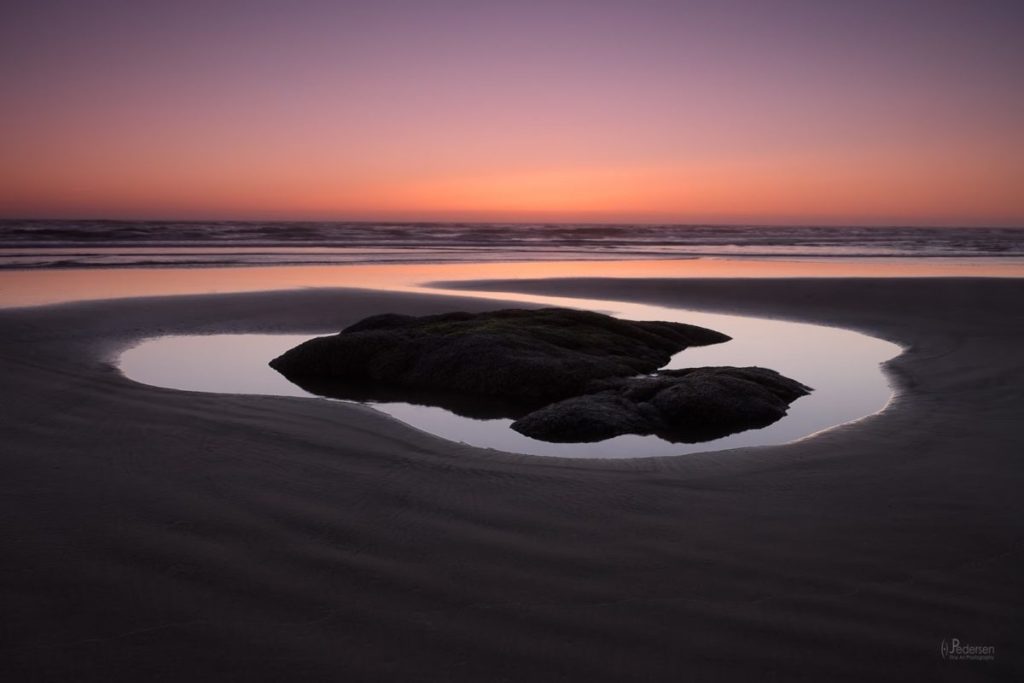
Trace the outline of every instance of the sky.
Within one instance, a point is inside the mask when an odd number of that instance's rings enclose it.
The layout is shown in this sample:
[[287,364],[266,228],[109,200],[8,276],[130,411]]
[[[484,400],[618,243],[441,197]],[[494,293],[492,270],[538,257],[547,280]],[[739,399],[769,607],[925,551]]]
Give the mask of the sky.
[[1024,2],[917,0],[852,2],[631,0],[407,1],[54,1],[3,2],[0,20],[0,217],[231,219],[444,220],[824,224],[1024,225]]

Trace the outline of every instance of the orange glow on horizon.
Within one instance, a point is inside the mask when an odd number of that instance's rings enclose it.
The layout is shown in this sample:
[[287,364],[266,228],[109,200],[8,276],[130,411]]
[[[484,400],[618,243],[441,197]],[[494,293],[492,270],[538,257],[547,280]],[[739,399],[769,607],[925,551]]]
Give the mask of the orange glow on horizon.
[[283,170],[273,179],[254,173],[135,173],[132,168],[108,169],[105,175],[72,176],[77,169],[66,169],[68,190],[55,199],[49,182],[33,185],[31,176],[0,177],[0,213],[8,216],[165,218],[414,220],[583,221],[801,223],[887,223],[1024,225],[1024,196],[1014,179],[1024,177],[1024,165],[1015,160],[1002,168],[990,167],[966,179],[956,169],[964,164],[934,165],[927,160],[902,166],[872,160],[833,166],[829,172],[812,160],[755,164],[703,164],[690,167],[634,168],[577,168],[512,172],[490,169],[471,175],[441,175],[429,178],[341,177]]

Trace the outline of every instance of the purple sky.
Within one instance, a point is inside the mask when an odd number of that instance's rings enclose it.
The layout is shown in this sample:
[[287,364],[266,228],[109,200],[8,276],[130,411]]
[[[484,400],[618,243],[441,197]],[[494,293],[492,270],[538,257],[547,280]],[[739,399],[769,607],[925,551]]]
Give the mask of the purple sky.
[[1024,3],[1020,2],[416,2],[135,2],[6,3],[0,13],[0,83],[6,96],[0,114],[0,216],[27,216],[521,219],[971,224],[1024,224]]

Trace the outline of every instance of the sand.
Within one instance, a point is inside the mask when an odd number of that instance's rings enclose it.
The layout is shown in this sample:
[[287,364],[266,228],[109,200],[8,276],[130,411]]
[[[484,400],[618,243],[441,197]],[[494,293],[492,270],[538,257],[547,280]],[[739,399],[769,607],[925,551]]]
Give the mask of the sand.
[[[329,331],[373,313],[492,309],[496,303],[354,290],[324,290],[119,300],[0,311],[0,405],[3,634],[0,673],[4,680],[117,681],[247,680],[422,681],[961,680],[1024,677],[1024,442],[1020,417],[1024,386],[1024,281],[994,279],[816,280],[582,280],[516,283],[524,291],[636,300],[847,326],[899,343],[908,350],[888,365],[899,395],[884,413],[795,444],[672,458],[610,461],[560,461],[479,450],[426,435],[368,409],[309,399],[198,394],[147,387],[127,380],[111,365],[118,351],[139,338],[164,333]],[[993,661],[948,661],[941,654],[942,640],[996,647]]]

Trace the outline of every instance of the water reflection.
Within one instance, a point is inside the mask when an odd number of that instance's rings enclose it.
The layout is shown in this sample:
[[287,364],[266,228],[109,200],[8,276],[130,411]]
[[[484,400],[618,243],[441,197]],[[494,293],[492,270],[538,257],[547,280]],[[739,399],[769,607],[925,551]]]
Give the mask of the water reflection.
[[525,279],[566,277],[677,278],[874,277],[990,276],[1024,277],[1024,264],[1009,261],[932,258],[921,260],[901,258],[869,259],[754,259],[696,258],[668,260],[558,261],[426,264],[387,264],[331,266],[263,266],[208,268],[86,268],[72,269],[0,270],[0,307],[28,306],[71,301],[132,297],[264,291],[316,287],[349,287],[419,292],[418,283],[448,280]]
[[463,393],[406,387],[398,387],[378,383],[305,376],[294,376],[285,378],[307,393],[322,397],[352,402],[369,403],[407,403],[420,406],[429,406],[441,408],[458,416],[480,420],[508,418],[517,419],[538,406],[529,406],[491,396],[469,395]]
[[[768,367],[815,389],[813,394],[794,401],[786,418],[762,429],[747,431],[700,444],[673,444],[652,436],[622,436],[590,444],[558,444],[534,440],[508,428],[512,421],[495,405],[492,419],[474,419],[454,410],[379,397],[373,407],[419,429],[453,441],[505,451],[537,455],[584,458],[620,458],[675,455],[703,451],[786,443],[877,412],[887,404],[892,392],[879,364],[898,354],[898,346],[854,331],[793,322],[708,313],[624,302],[490,293],[471,293],[475,296],[553,306],[583,308],[635,320],[664,320],[688,323],[717,330],[733,337],[731,342],[703,347],[691,347],[674,356],[667,369],[719,365]],[[147,384],[192,391],[310,397],[312,393],[288,381],[267,365],[268,361],[309,338],[309,335],[252,335],[180,336],[151,339],[126,352],[121,358],[121,369],[129,378]]]

